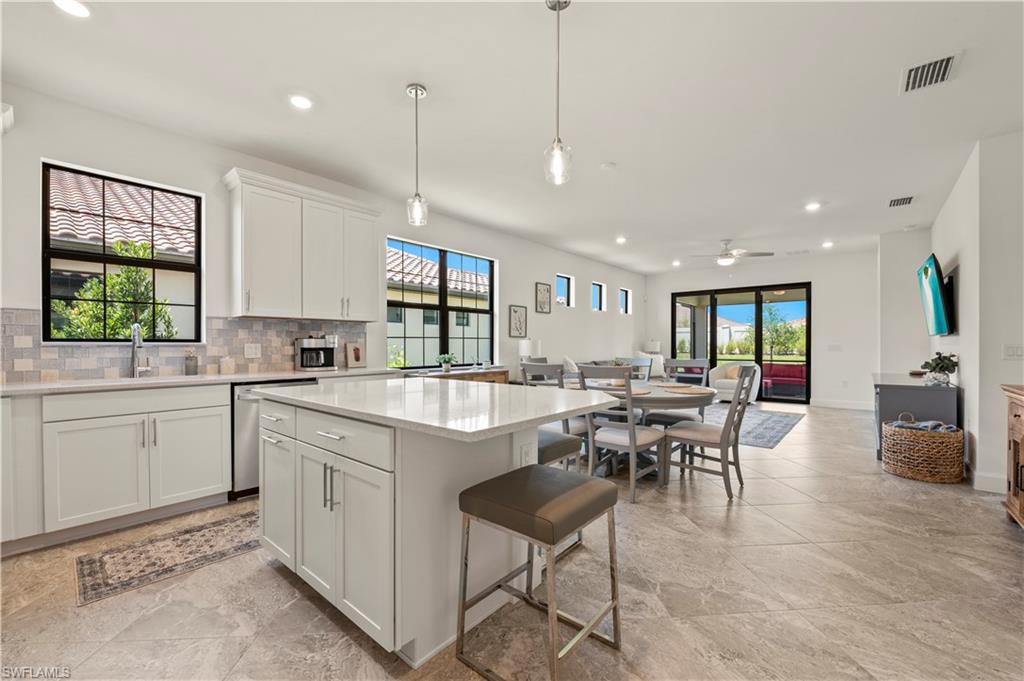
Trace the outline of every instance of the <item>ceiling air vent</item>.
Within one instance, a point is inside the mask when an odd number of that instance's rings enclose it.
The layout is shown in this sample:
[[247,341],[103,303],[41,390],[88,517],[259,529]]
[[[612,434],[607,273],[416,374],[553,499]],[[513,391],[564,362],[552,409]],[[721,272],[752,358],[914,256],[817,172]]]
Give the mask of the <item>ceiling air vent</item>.
[[901,93],[908,93],[945,82],[953,78],[960,61],[962,52],[927,62],[904,70],[901,75]]
[[906,197],[894,198],[890,200],[889,207],[891,208],[905,206],[910,205],[913,199],[912,195]]

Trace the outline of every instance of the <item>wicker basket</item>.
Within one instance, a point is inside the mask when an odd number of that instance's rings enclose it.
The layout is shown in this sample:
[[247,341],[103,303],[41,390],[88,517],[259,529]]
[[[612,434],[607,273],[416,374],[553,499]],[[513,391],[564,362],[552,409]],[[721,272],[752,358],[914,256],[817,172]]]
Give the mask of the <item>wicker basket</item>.
[[[925,431],[894,427],[890,421],[882,424],[882,454],[883,470],[891,474],[920,481],[942,483],[959,483],[963,478],[963,430],[945,432]],[[913,421],[915,417],[905,412],[898,416],[899,421]]]

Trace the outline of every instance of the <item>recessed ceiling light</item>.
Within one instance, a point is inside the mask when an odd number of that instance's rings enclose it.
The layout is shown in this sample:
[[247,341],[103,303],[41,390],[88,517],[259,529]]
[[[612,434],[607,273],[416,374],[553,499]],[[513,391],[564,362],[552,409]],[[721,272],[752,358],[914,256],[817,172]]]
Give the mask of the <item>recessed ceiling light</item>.
[[627,240],[625,236],[617,236],[615,240],[617,244],[621,245],[625,244]]
[[313,105],[312,101],[309,97],[299,94],[294,94],[289,97],[290,104],[296,109],[305,111],[311,109]]
[[806,204],[804,208],[806,212],[817,212],[823,205],[819,202],[815,201],[811,201]]
[[834,242],[827,240],[822,243],[822,247],[826,249],[830,249],[834,246]]
[[82,3],[77,0],[53,0],[55,5],[63,11],[73,16],[81,18],[85,18],[90,16],[90,10]]
[[681,264],[682,263],[678,260],[673,260],[671,264],[672,264],[673,267],[679,267]]

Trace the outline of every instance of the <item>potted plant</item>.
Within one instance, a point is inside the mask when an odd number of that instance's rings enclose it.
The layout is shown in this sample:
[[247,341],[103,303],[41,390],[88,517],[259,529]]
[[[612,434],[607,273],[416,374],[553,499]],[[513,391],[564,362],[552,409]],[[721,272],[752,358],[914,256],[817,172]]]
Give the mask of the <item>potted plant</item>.
[[955,373],[958,366],[957,356],[954,354],[944,354],[936,351],[935,356],[922,364],[920,368],[929,372],[925,375],[924,384],[930,386],[947,386],[950,382],[950,374]]
[[436,361],[441,364],[443,372],[450,372],[452,364],[456,361],[456,356],[451,353],[442,353],[437,356]]

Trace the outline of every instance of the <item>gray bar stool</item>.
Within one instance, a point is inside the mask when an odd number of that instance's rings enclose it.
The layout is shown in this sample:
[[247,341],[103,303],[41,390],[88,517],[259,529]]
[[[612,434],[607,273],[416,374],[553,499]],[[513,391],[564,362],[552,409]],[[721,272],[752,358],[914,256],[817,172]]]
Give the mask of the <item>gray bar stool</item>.
[[[575,458],[577,474],[581,469],[581,450],[583,439],[577,436],[538,429],[538,463],[542,465],[548,465],[559,462],[564,461],[568,470],[568,458]],[[575,540],[560,551],[557,557],[561,558],[574,549],[582,545],[583,539],[582,529],[579,529]]]
[[[619,650],[621,640],[614,513],[618,495],[617,486],[612,482],[538,464],[517,469],[465,489],[459,494],[459,506],[462,513],[462,527],[456,655],[458,659],[482,676],[492,681],[505,681],[502,677],[464,654],[465,612],[496,591],[503,590],[548,615],[548,655],[550,680],[558,680],[558,662],[567,655],[584,639],[590,637]],[[555,591],[556,559],[555,547],[560,541],[598,519],[602,515],[607,516],[611,598],[590,621],[584,622],[558,610]],[[471,597],[467,598],[468,549],[471,520],[509,533],[527,542],[527,561]],[[545,548],[547,603],[540,602],[533,595],[534,544]],[[579,630],[563,648],[559,645],[559,621]],[[613,618],[613,638],[595,630],[610,612]],[[527,588],[523,592],[509,583],[525,572]]]

